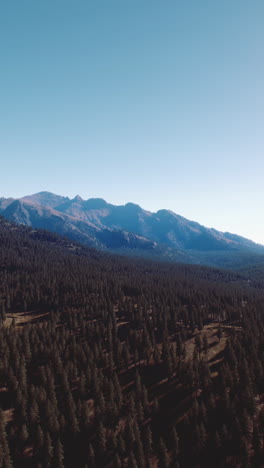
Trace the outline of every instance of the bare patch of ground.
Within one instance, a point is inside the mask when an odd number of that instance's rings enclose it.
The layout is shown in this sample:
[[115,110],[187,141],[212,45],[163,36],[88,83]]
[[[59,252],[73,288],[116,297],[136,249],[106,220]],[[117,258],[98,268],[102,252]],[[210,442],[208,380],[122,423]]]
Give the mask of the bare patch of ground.
[[4,323],[4,326],[10,326],[14,319],[15,326],[21,326],[27,324],[29,324],[44,318],[48,316],[50,314],[47,312],[43,313],[39,313],[35,311],[28,311],[24,312],[10,313],[6,315],[6,319]]

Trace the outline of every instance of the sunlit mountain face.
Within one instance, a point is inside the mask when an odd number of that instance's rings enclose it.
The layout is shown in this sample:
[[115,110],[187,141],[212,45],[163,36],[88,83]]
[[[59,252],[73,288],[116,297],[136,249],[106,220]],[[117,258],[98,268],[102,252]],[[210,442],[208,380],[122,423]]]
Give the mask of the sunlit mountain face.
[[264,247],[238,235],[221,232],[212,228],[208,228],[165,209],[152,213],[133,203],[120,206],[113,205],[100,198],[95,198],[84,200],[78,195],[72,199],[47,192],[41,192],[36,194],[16,199],[0,198],[0,212],[4,217],[17,223],[52,231],[96,248],[118,251],[131,255],[143,255],[191,263],[200,263],[225,266],[231,266],[240,263],[253,263],[248,255],[264,255]]

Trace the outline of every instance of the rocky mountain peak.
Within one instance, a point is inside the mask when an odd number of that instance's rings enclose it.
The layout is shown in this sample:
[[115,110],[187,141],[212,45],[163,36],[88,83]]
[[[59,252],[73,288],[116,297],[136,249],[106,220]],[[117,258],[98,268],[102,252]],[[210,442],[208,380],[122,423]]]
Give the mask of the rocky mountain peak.
[[71,200],[74,202],[83,202],[83,199],[78,195],[77,195]]

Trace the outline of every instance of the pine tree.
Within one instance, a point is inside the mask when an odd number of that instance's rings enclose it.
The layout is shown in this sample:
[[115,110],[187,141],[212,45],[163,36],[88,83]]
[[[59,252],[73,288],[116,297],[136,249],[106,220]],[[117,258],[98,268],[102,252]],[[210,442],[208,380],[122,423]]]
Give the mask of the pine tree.
[[220,435],[218,431],[216,431],[214,437],[213,441],[215,449],[218,450],[220,450],[222,447],[222,443]]
[[208,354],[208,350],[209,346],[207,336],[205,333],[203,336],[203,349],[206,356]]
[[125,428],[125,438],[127,447],[132,447],[135,441],[135,434],[133,425],[133,421],[131,417],[129,415]]
[[255,425],[253,429],[252,444],[253,449],[254,453],[254,460],[255,466],[259,466],[260,464],[262,452],[262,448],[261,443],[262,437],[261,437],[257,426]]
[[175,427],[173,427],[171,431],[172,446],[173,458],[176,463],[177,460],[180,452],[179,437],[177,431]]
[[135,454],[137,463],[139,468],[145,468],[144,452],[142,443],[140,435],[140,433],[139,431],[136,435],[135,446]]
[[129,452],[128,461],[128,468],[139,468],[137,463],[133,452],[131,451]]
[[199,356],[202,350],[202,346],[201,337],[199,333],[198,332],[195,336],[195,347],[197,350],[197,351],[199,354]]
[[148,425],[145,430],[145,434],[144,441],[145,441],[144,448],[145,452],[148,458],[151,455],[153,447],[152,432],[149,425]]
[[160,468],[168,468],[170,463],[168,452],[166,445],[162,437],[159,439],[158,448],[159,467]]
[[222,337],[222,329],[220,323],[218,327],[217,336],[219,341],[219,343]]
[[96,462],[94,449],[92,444],[89,441],[88,450],[88,464],[89,468],[95,468],[96,466]]
[[[240,457],[243,463],[243,468],[249,468],[252,466],[250,462],[250,453],[248,445],[246,441],[242,438],[241,438],[239,447]],[[255,467],[259,466],[257,461],[255,458],[254,467]]]
[[44,443],[44,435],[41,427],[38,423],[34,436],[34,438],[35,444],[34,442],[35,451],[38,452],[43,447]]
[[121,458],[122,459],[126,451],[126,447],[122,433],[123,432],[119,432],[117,438],[117,449],[118,453]]
[[114,468],[121,468],[122,466],[122,464],[120,458],[118,454],[116,454],[114,460]]
[[159,411],[159,401],[155,396],[153,403],[153,411],[154,415],[157,415]]
[[0,320],[4,322],[6,319],[6,313],[5,304],[3,300],[1,304]]
[[12,463],[11,459],[10,454],[5,427],[4,415],[2,410],[0,407],[0,466],[4,468],[12,468]]
[[21,449],[22,450],[23,450],[26,443],[29,437],[28,430],[26,424],[23,424],[19,432],[19,441]]
[[44,437],[43,456],[43,460],[46,467],[50,467],[52,463],[53,453],[53,447],[51,438],[49,433],[47,431]]
[[58,438],[55,443],[54,446],[53,463],[54,467],[59,468],[64,468],[64,453],[62,444],[59,438]]
[[100,422],[97,431],[97,444],[98,450],[100,454],[104,454],[106,447],[106,438],[105,429],[102,423],[103,422]]

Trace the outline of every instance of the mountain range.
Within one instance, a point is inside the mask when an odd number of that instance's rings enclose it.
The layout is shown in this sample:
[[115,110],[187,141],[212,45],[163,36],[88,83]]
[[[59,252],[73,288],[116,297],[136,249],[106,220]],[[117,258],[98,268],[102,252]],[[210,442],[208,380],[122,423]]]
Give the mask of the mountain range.
[[155,213],[142,209],[139,205],[132,203],[120,206],[113,205],[100,198],[92,198],[84,201],[79,195],[72,199],[48,192],[41,192],[36,194],[23,197],[19,199],[9,198],[0,198],[0,214],[4,217],[19,224],[44,229],[55,232],[87,245],[104,250],[109,250],[132,255],[140,255],[173,260],[190,263],[200,263],[222,266],[257,262],[264,261],[264,246],[257,244],[252,241],[241,236],[205,227],[196,222],[187,219],[169,210],[163,209]]

